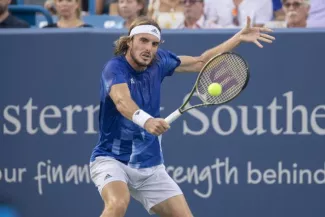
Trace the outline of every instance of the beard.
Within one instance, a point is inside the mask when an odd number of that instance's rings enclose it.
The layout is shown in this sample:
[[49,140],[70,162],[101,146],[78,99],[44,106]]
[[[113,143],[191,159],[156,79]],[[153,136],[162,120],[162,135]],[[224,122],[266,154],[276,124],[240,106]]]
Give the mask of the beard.
[[8,6],[6,5],[0,5],[0,15],[3,15],[7,10]]
[[153,57],[151,61],[147,64],[146,63],[142,63],[141,61],[137,59],[133,52],[133,50],[131,47],[130,54],[130,55],[134,62],[140,67],[146,67],[152,64],[155,58],[155,56]]
[[291,11],[287,13],[287,17],[293,17],[298,15],[299,14],[295,11]]
[[295,21],[297,19],[298,15],[298,13],[294,11],[289,11],[291,12],[288,12],[286,17],[287,21]]

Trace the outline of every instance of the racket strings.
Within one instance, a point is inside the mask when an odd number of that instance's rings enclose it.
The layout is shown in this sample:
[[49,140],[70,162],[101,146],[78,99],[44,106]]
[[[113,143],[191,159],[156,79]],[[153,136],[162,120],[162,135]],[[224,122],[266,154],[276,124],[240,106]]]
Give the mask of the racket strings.
[[[197,83],[197,92],[200,98],[204,103],[215,104],[220,104],[226,102],[230,100],[240,93],[244,86],[248,77],[247,73],[247,66],[245,62],[242,58],[235,54],[231,53],[227,53],[222,55],[221,55],[211,61],[201,73]],[[218,96],[211,96],[208,92],[208,88],[210,84],[215,82],[221,84],[222,88],[222,93]]]

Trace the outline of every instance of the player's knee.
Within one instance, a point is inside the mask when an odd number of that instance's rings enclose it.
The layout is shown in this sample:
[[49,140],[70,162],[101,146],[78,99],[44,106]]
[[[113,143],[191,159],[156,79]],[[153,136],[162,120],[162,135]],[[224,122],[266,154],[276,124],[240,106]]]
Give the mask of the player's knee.
[[127,209],[129,202],[130,198],[126,198],[128,197],[124,198],[113,198],[106,202],[105,205],[105,210],[103,211],[107,212],[120,213],[125,213]]

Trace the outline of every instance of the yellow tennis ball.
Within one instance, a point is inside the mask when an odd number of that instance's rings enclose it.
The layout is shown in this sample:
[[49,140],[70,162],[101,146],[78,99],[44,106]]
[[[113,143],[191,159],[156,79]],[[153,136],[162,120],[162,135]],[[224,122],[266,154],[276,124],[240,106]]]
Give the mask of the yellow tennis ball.
[[212,96],[219,96],[222,92],[222,86],[218,83],[213,83],[209,85],[208,89],[208,93]]

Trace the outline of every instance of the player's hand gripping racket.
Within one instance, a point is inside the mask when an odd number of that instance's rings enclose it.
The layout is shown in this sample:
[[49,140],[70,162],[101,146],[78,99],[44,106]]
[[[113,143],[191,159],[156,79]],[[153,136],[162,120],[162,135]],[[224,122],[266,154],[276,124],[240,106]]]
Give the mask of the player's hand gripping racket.
[[[165,120],[169,125],[178,118],[185,112],[191,109],[203,106],[218,105],[223,104],[230,101],[240,94],[245,88],[249,80],[249,69],[248,65],[244,59],[239,55],[235,53],[228,52],[215,56],[208,61],[204,66],[198,76],[195,84],[191,92],[188,97],[182,105],[182,106],[168,116]],[[208,91],[208,86],[213,83],[219,83],[222,87],[222,91],[220,95],[216,96],[210,95]],[[195,90],[202,103],[192,106],[186,106],[195,92]]]

